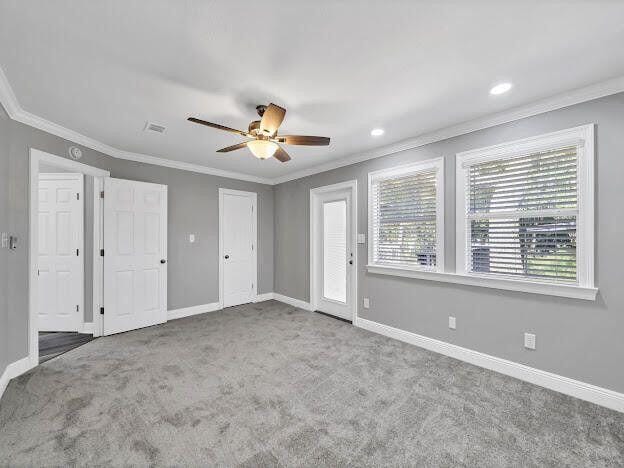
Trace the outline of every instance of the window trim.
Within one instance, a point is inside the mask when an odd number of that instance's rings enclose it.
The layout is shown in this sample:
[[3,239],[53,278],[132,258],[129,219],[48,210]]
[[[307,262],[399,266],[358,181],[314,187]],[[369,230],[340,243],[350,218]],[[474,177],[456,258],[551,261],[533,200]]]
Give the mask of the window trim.
[[[378,267],[399,272],[417,272],[425,274],[444,272],[444,240],[445,236],[444,225],[444,157],[439,157],[374,171],[368,173],[368,192],[367,196],[368,202],[368,267]],[[374,261],[374,243],[373,194],[372,185],[375,180],[406,175],[412,173],[436,169],[436,264],[435,268],[390,265]]]
[[[481,283],[494,283],[500,285],[518,284],[523,286],[520,290],[535,292],[535,286],[542,287],[548,286],[547,290],[559,289],[563,292],[572,289],[585,289],[593,291],[598,292],[594,287],[594,173],[594,123],[483,148],[457,153],[456,158],[456,274],[463,277],[478,278]],[[577,224],[577,282],[564,284],[528,278],[515,278],[503,275],[492,275],[473,273],[468,270],[469,255],[466,208],[467,176],[470,165],[495,160],[510,159],[519,155],[549,150],[565,145],[578,145],[577,174],[578,205]]]

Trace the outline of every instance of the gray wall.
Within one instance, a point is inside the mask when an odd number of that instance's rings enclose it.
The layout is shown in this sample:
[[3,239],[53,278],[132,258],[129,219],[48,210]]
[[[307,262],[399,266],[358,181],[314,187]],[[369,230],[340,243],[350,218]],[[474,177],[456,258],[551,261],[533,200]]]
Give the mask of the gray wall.
[[[455,153],[589,123],[596,123],[597,147],[596,171],[596,283],[600,289],[597,300],[593,302],[395,277],[368,274],[365,269],[367,258],[366,244],[358,246],[358,309],[361,317],[618,391],[624,393],[624,373],[622,365],[624,354],[624,303],[623,282],[624,250],[621,243],[624,220],[622,178],[624,174],[624,94],[619,94],[439,142],[415,149],[281,184],[275,187],[275,292],[303,300],[309,301],[309,189],[352,179],[358,181],[358,232],[367,233],[367,172],[397,165],[441,156],[445,157],[445,217],[446,271],[454,271],[455,249]],[[537,351],[523,349],[524,331],[537,333]],[[448,315],[457,316],[457,331],[448,330]],[[371,304],[368,310],[361,307],[363,297],[370,297]]]
[[[258,293],[273,292],[273,213],[274,195],[272,186],[265,185],[116,159],[82,147],[84,155],[80,162],[111,171],[112,177],[164,184],[168,185],[168,310],[210,303],[218,301],[218,187],[258,192],[259,237],[258,242]],[[64,157],[71,142],[8,119],[3,109],[0,116],[0,226],[19,236],[20,244],[16,252],[0,251],[3,257],[1,274],[8,277],[2,281],[2,298],[3,312],[0,316],[0,365],[13,362],[28,355],[28,249],[29,147]],[[196,242],[192,244],[188,242],[188,233],[196,233]]]

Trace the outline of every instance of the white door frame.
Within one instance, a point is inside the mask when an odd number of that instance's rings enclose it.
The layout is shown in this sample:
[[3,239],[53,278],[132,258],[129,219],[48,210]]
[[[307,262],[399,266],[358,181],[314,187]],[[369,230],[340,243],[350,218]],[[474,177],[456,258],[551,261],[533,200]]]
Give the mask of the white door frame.
[[258,226],[257,193],[253,192],[243,191],[224,188],[219,188],[219,220],[218,218],[219,227],[219,309],[223,309],[224,299],[224,293],[223,289],[224,283],[223,279],[224,265],[223,238],[223,220],[224,208],[223,203],[224,199],[224,195],[232,195],[250,197],[252,204],[252,209],[254,213],[252,227],[252,236],[254,240],[254,247],[252,251],[252,275],[254,279],[254,286],[252,292],[253,295],[252,302],[256,300],[258,295],[258,273],[257,259],[258,241]]
[[56,156],[30,147],[30,168],[29,235],[28,255],[29,263],[29,296],[28,300],[29,346],[29,358],[31,366],[39,364],[38,320],[38,278],[37,274],[38,258],[38,214],[39,202],[38,198],[39,176],[39,163],[43,162],[59,168],[88,175],[94,177],[94,241],[93,290],[93,330],[83,330],[98,336],[102,335],[102,327],[103,323],[99,311],[103,279],[103,262],[99,257],[100,241],[102,229],[102,214],[100,192],[104,177],[110,177],[110,172],[62,157]]
[[343,182],[316,188],[310,190],[310,232],[309,236],[310,248],[310,303],[313,311],[318,309],[318,302],[317,298],[320,285],[317,284],[317,274],[320,267],[318,264],[318,255],[315,239],[315,229],[321,221],[318,217],[318,212],[314,209],[320,195],[338,190],[351,189],[351,230],[350,251],[353,252],[353,263],[351,275],[351,309],[352,323],[355,324],[358,314],[358,295],[357,291],[358,273],[357,230],[357,179]]

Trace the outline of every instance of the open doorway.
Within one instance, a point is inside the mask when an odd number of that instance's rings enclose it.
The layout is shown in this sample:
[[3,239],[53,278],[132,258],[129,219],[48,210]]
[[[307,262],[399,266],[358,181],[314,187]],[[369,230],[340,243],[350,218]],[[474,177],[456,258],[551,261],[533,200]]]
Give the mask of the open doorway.
[[32,365],[48,360],[85,343],[102,334],[102,326],[99,312],[102,302],[102,278],[103,262],[100,255],[102,240],[102,202],[100,198],[104,178],[109,176],[108,172],[74,161],[31,149],[30,260],[31,269],[30,284],[30,315],[29,354]]

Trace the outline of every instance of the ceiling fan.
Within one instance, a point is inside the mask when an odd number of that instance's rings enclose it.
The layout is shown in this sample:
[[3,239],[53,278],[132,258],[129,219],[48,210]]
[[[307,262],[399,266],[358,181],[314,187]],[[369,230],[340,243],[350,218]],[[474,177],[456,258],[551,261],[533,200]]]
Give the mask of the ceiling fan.
[[259,104],[256,109],[261,119],[253,121],[249,124],[247,132],[191,117],[186,120],[210,127],[234,133],[251,139],[251,140],[217,150],[224,153],[233,151],[247,147],[255,157],[263,160],[273,157],[282,162],[288,162],[291,158],[288,154],[279,144],[314,146],[328,146],[331,138],[315,136],[289,135],[277,135],[278,129],[285,117],[286,109],[271,103],[267,106]]

